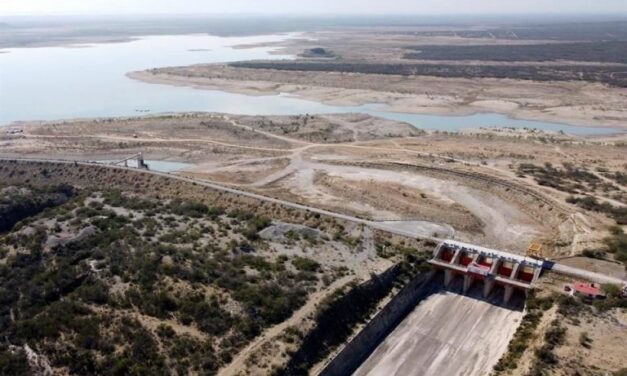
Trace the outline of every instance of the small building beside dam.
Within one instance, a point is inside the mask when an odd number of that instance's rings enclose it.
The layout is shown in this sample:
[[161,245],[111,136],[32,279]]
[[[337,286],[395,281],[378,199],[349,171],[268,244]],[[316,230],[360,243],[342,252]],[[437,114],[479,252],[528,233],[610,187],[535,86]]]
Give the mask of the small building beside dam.
[[543,267],[543,261],[537,259],[450,240],[446,240],[435,248],[433,257],[429,262],[437,270],[445,270],[444,283],[447,287],[456,275],[463,276],[463,292],[468,291],[473,284],[478,282],[483,283],[483,296],[487,297],[492,291],[495,285],[503,286],[504,290],[504,302],[508,303],[515,290],[519,290],[526,294],[539,277]]

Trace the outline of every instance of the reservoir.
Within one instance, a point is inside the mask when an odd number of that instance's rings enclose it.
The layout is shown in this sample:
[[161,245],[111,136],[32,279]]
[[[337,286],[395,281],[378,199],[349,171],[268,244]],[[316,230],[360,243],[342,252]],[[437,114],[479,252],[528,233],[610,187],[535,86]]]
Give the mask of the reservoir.
[[297,33],[290,34],[244,37],[221,37],[205,35],[147,36],[120,43],[105,43],[56,47],[14,48],[0,50],[0,125],[6,125],[16,121],[65,119],[95,117],[132,116],[170,112],[200,111],[255,115],[280,115],[360,112],[409,123],[418,128],[445,131],[457,131],[465,128],[496,127],[532,128],[581,135],[601,135],[621,132],[614,128],[568,126],[564,124],[513,119],[500,114],[484,113],[465,116],[430,115],[390,112],[380,105],[372,104],[357,106],[333,106],[284,95],[252,96],[209,90],[143,83],[126,77],[126,73],[149,68],[258,59],[292,59],[293,56],[273,54],[273,47],[236,48],[242,45],[254,45],[298,37]]

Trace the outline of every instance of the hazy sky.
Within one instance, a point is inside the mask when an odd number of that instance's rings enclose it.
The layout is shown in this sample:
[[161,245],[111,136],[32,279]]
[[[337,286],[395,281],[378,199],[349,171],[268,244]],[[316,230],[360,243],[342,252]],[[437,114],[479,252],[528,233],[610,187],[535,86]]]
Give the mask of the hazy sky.
[[87,14],[227,14],[346,14],[433,14],[450,13],[454,14],[501,13],[578,13],[593,14],[606,13],[627,15],[627,0],[0,0],[0,15]]

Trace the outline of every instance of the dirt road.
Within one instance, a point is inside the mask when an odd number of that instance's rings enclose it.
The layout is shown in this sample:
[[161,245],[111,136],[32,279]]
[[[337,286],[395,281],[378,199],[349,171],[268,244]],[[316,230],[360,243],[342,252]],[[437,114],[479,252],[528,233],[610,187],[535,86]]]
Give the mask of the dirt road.
[[[445,239],[432,236],[433,232],[433,228],[432,224],[427,222],[427,228],[421,228],[418,221],[415,228],[399,228],[396,223],[371,221],[360,218],[313,207],[237,189],[224,186],[204,180],[190,178],[169,173],[147,170],[141,170],[125,167],[93,162],[83,162],[53,159],[4,158],[0,158],[0,160],[43,163],[49,163],[76,164],[80,166],[88,166],[127,170],[131,169],[136,172],[155,175],[186,182],[206,187],[220,191],[226,192],[297,209],[319,214],[368,226],[372,228],[407,237],[432,240],[438,242]],[[444,227],[442,233],[447,233]]]

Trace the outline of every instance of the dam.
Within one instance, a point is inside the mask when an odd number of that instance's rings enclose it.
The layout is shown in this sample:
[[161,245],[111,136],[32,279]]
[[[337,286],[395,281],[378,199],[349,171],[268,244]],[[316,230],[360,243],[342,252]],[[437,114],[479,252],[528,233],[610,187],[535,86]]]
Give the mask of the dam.
[[487,299],[495,286],[502,286],[504,290],[503,302],[508,303],[514,291],[518,290],[526,294],[541,274],[544,261],[533,258],[463,243],[455,241],[448,240],[441,243],[435,248],[433,258],[429,261],[436,270],[444,270],[444,286],[448,287],[455,276],[463,276],[463,292],[466,293],[475,282],[483,283],[483,297]]
[[[545,262],[541,260],[454,241],[445,240],[436,247],[429,262],[434,267],[429,277],[399,293],[347,347],[321,375],[338,375],[433,376],[482,375],[490,374],[494,366],[505,351],[523,317],[526,296],[540,275]],[[338,363],[344,363],[348,355],[362,354],[356,368],[338,367]],[[411,294],[417,297],[414,301],[406,297]],[[400,311],[407,312],[404,316],[394,315]],[[365,342],[364,337],[372,339]]]
[[359,376],[374,375],[397,376],[429,376],[488,375],[506,349],[523,316],[524,296],[516,294],[507,306],[502,305],[503,292],[501,287],[496,287],[488,299],[483,298],[483,290],[474,284],[465,295],[461,293],[463,289],[463,280],[458,278],[451,282],[448,288],[444,288],[441,279],[432,283],[432,293],[415,307],[410,313],[378,346],[353,375]]

